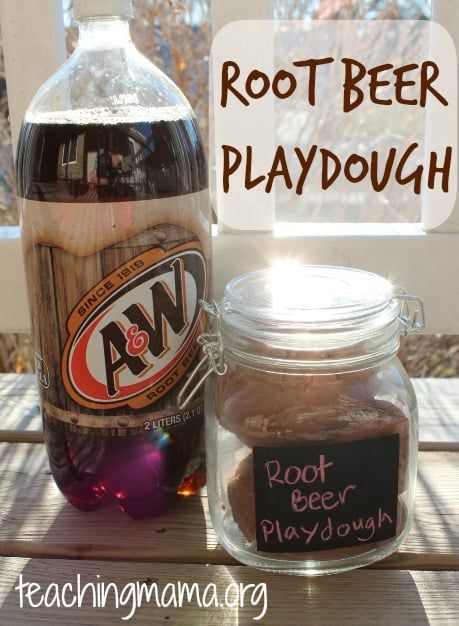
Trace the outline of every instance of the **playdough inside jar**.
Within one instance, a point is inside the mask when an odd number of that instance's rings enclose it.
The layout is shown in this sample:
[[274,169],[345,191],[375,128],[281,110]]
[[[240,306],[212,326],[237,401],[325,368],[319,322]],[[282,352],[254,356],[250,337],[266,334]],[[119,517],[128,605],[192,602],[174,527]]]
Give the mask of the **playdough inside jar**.
[[[298,290],[316,288],[317,292],[276,298],[270,273],[258,272],[229,283],[220,310],[219,340],[222,344],[226,373],[208,383],[206,404],[209,500],[214,527],[223,546],[240,561],[269,569],[309,573],[326,573],[349,569],[380,559],[394,551],[406,536],[412,514],[417,445],[416,401],[411,383],[396,355],[401,328],[400,303],[390,283],[375,275],[343,268],[305,267],[296,269]],[[410,326],[406,317],[403,330]]]

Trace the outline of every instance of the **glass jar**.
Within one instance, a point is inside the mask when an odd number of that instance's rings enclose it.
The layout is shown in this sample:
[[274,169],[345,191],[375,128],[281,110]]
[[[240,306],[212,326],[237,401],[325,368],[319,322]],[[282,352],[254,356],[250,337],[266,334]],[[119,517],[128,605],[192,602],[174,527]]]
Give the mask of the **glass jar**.
[[413,296],[406,295],[381,276],[353,269],[327,266],[303,266],[260,271],[242,276],[228,283],[222,303],[205,306],[215,316],[214,333],[201,336],[209,364],[205,399],[208,497],[213,527],[222,546],[234,557],[247,565],[290,573],[319,574],[349,570],[382,559],[397,549],[408,533],[412,517],[417,463],[417,406],[412,384],[396,355],[401,334],[424,328],[423,302]]

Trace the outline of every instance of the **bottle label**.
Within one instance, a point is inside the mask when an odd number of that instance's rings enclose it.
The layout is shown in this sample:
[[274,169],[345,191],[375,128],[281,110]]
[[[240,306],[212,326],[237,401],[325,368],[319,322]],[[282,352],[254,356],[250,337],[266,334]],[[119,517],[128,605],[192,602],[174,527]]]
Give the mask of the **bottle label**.
[[314,552],[358,546],[362,549],[367,545],[393,538],[403,523],[397,516],[404,514],[402,508],[398,506],[399,460],[400,437],[398,433],[387,436],[341,443],[312,443],[307,445],[283,447],[253,447],[253,459],[257,550],[261,552],[282,553]]
[[194,368],[200,359],[197,336],[205,330],[206,321],[199,302],[207,297],[209,280],[210,236],[208,193],[204,191],[150,200],[89,203],[60,203],[22,199],[23,229],[23,245],[36,354],[37,371],[45,417],[57,424],[65,424],[76,432],[121,436],[145,432],[151,424],[167,422],[188,431],[202,424],[202,394],[197,395],[189,413],[179,414],[177,398],[187,372]]
[[136,409],[141,409],[160,399],[180,381],[195,357],[198,347],[196,340],[199,333],[202,314],[199,303],[207,291],[206,261],[197,241],[179,245],[168,252],[158,248],[150,249],[128,261],[104,278],[82,297],[67,319],[68,336],[62,358],[62,376],[67,393],[80,405],[93,409],[101,408],[110,409],[126,406]]

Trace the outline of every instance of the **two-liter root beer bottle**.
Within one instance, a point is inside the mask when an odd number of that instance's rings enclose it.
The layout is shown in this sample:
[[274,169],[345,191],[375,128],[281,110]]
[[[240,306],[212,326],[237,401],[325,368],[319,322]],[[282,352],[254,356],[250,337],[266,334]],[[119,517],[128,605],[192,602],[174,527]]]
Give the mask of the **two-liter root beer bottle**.
[[199,357],[196,339],[205,326],[198,300],[207,297],[211,240],[206,157],[191,107],[174,84],[135,49],[129,35],[130,0],[75,0],[75,14],[81,28],[75,53],[38,91],[25,116],[17,154],[18,193],[21,206],[22,236],[36,354],[36,371],[40,387],[45,439],[52,472],[59,488],[73,505],[86,511],[114,502],[134,518],[161,512],[169,494],[195,492],[203,475],[201,465],[203,406],[199,396],[183,411],[178,408],[177,394]]

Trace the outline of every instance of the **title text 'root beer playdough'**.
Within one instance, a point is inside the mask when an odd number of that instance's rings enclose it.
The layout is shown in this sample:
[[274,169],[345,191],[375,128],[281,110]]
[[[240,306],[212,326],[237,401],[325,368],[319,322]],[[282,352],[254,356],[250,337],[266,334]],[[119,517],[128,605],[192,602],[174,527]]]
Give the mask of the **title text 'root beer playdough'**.
[[210,217],[205,153],[192,111],[180,91],[136,50],[130,39],[128,20],[133,11],[129,0],[81,1],[73,3],[81,25],[78,48],[69,60],[38,92],[25,116],[17,157],[18,188],[21,199],[22,234],[36,352],[36,369],[41,392],[45,439],[54,478],[70,502],[85,511],[114,502],[133,517],[141,517],[161,511],[169,493],[194,493],[203,482],[203,398],[197,397],[185,412],[178,409],[177,396],[181,383],[199,358],[197,337],[205,328],[199,301],[208,293],[210,250]]
[[[389,282],[377,275],[345,268],[321,266],[300,266],[252,273],[229,282],[222,303],[209,308],[215,315],[215,333],[202,338],[215,376],[210,376],[206,391],[206,436],[209,502],[213,524],[220,542],[232,555],[244,563],[269,569],[312,574],[337,572],[371,563],[393,552],[406,537],[412,517],[417,455],[417,407],[412,385],[396,356],[400,335],[423,327],[422,302],[395,290]],[[409,309],[415,301],[419,305],[413,315]]]

